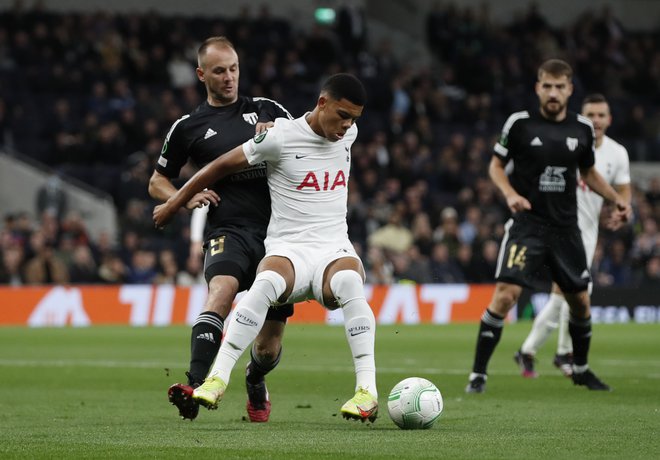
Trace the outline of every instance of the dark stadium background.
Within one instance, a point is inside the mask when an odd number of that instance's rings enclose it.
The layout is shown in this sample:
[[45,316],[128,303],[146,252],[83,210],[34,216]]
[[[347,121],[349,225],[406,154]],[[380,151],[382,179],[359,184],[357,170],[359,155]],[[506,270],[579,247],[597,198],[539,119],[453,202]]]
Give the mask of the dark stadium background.
[[[485,172],[497,134],[509,112],[536,107],[533,86],[537,64],[549,57],[565,57],[575,68],[575,90],[570,107],[576,111],[584,94],[602,91],[610,100],[614,121],[607,134],[627,147],[632,160],[634,223],[618,232],[603,231],[592,270],[596,289],[648,289],[660,282],[660,37],[660,2],[648,1],[572,2],[507,2],[355,2],[358,22],[345,12],[345,2],[138,2],[113,2],[113,11],[100,1],[26,2],[0,1],[0,246],[0,283],[5,285],[199,283],[199,264],[189,258],[189,215],[183,212],[166,231],[156,231],[151,222],[152,201],[147,194],[147,183],[170,125],[201,102],[203,88],[194,75],[196,46],[209,35],[228,35],[241,54],[241,93],[276,98],[296,117],[312,106],[321,79],[341,70],[357,74],[369,89],[369,100],[354,149],[349,201],[349,233],[365,263],[370,284],[419,283],[492,283],[499,241],[509,212]],[[335,22],[327,21],[327,7],[337,12]],[[182,181],[195,171],[188,167]]]

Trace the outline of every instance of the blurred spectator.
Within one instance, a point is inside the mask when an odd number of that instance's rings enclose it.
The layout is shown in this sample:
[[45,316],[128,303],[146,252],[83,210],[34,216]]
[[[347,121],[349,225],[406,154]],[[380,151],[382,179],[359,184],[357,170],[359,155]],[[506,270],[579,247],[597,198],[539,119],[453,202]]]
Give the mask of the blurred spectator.
[[[428,283],[432,282],[432,273],[429,258],[422,254],[417,245],[413,244],[404,254],[400,255],[407,260],[407,270],[398,273],[402,280],[413,282],[417,284]],[[397,276],[395,264],[395,277]]]
[[457,263],[451,256],[448,247],[445,243],[438,243],[433,246],[433,250],[431,260],[431,274],[432,282],[437,283],[459,283],[467,281],[460,267]]
[[415,279],[416,274],[411,266],[411,261],[405,252],[397,252],[390,255],[390,259],[392,263],[392,277],[394,283],[411,284],[416,283]]
[[[144,202],[148,202],[150,198],[148,194],[148,184],[152,166],[151,161],[145,153],[141,151],[137,151],[130,155],[126,162],[126,168],[122,173],[120,179],[120,185],[117,197],[117,202],[120,212],[125,212],[129,203],[133,200]],[[139,212],[132,208],[131,212]]]
[[46,212],[55,217],[61,219],[67,211],[68,201],[67,193],[64,189],[62,180],[58,175],[52,174],[47,180],[45,185],[40,188],[37,193],[37,201],[36,206],[37,214],[41,215]]
[[649,182],[647,192],[646,190],[645,196],[651,206],[653,207],[660,202],[660,177],[652,177]]
[[199,284],[204,285],[205,281],[204,275],[202,270],[203,266],[200,258],[191,256],[186,261],[185,269],[178,272],[176,276],[176,284],[184,286],[190,286]]
[[468,207],[465,213],[465,220],[462,221],[459,226],[459,234],[458,232],[459,239],[462,243],[471,244],[475,239],[477,235],[478,227],[482,217],[479,207],[473,205]]
[[478,283],[491,283],[494,279],[497,264],[497,260],[499,249],[499,243],[493,240],[487,240],[482,245],[480,254],[475,259],[475,270],[477,277],[474,281]]
[[646,288],[655,290],[660,284],[660,254],[656,254],[651,257],[646,261],[642,274],[638,283],[637,282],[638,287],[642,288]]
[[132,254],[132,260],[131,264],[128,268],[126,282],[130,284],[150,284],[154,282],[158,274],[156,267],[156,255],[153,251],[144,249],[139,249]]
[[136,236],[143,239],[152,236],[158,236],[151,220],[151,208],[148,206],[146,201],[135,199],[130,199],[127,204],[124,214],[122,216],[120,224],[123,231],[127,233],[135,233]]
[[624,243],[620,240],[614,240],[604,258],[601,265],[601,269],[606,272],[611,276],[611,285],[616,286],[624,286],[632,284],[632,271],[630,263],[626,258],[626,249]]
[[88,284],[98,283],[99,279],[97,267],[89,247],[82,245],[77,245],[73,251],[73,257],[69,268],[70,280],[73,283]]
[[461,242],[459,237],[458,216],[457,211],[451,207],[446,207],[441,214],[441,223],[435,230],[433,234],[433,240],[437,243],[441,243],[445,244],[449,252],[450,256],[455,257],[456,254]]
[[367,283],[379,285],[385,285],[392,284],[394,280],[393,274],[394,268],[390,260],[386,257],[383,249],[377,246],[371,246],[368,251],[365,262],[366,278]]
[[461,244],[458,249],[456,257],[456,261],[466,282],[471,283],[477,283],[482,281],[482,277],[479,272],[479,268],[475,259],[473,256],[473,248],[468,244]]
[[643,263],[660,250],[660,234],[656,220],[652,217],[644,217],[641,223],[642,229],[640,233],[636,236],[631,253],[633,259]]
[[175,52],[167,65],[167,70],[169,74],[170,82],[170,86],[178,89],[196,85],[198,80],[194,70],[193,63],[185,59],[183,55],[179,52]]
[[398,253],[407,251],[411,246],[413,242],[413,234],[408,228],[403,225],[402,218],[402,212],[399,210],[395,210],[390,215],[388,223],[384,226],[372,233],[368,240],[369,244],[381,248]]
[[23,252],[21,247],[17,245],[6,248],[1,251],[2,257],[2,264],[0,267],[0,284],[4,284],[12,286],[19,286],[24,284],[25,280],[22,272],[23,258]]
[[90,245],[90,239],[85,224],[81,215],[78,211],[72,210],[66,214],[59,227],[60,231],[60,236],[63,237],[70,238],[74,245]]
[[176,284],[179,271],[174,252],[170,250],[164,250],[160,252],[158,260],[158,272],[154,279],[155,284]]
[[595,251],[591,269],[593,282],[595,287],[602,287],[611,286],[613,283],[613,276],[605,271],[604,263],[605,253],[601,240],[598,240]]
[[113,253],[107,253],[102,256],[102,259],[98,269],[98,276],[101,282],[111,284],[120,284],[127,281],[128,271],[127,267],[119,256]]
[[430,257],[434,243],[433,240],[433,232],[428,214],[424,212],[418,212],[413,218],[411,229],[415,245],[423,256]]
[[25,280],[26,284],[64,284],[69,282],[69,273],[66,265],[54,252],[52,243],[47,240],[42,232],[38,231],[31,235],[30,240],[30,248],[33,255],[31,259],[27,261],[25,268]]

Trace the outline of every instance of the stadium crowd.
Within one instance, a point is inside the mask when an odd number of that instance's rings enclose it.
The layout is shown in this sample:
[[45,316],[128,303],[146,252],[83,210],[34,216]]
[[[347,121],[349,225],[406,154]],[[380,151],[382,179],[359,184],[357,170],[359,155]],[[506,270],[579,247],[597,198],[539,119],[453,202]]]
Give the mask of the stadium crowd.
[[[58,14],[39,5],[27,9],[20,2],[0,14],[0,149],[35,159],[53,169],[53,175],[40,192],[35,209],[4,216],[0,238],[0,283],[14,285],[48,283],[200,283],[201,261],[190,255],[190,216],[183,211],[175,224],[162,231],[153,228],[147,185],[170,125],[201,103],[204,91],[195,74],[197,46],[207,36],[226,35],[233,41],[241,57],[241,94],[274,98],[297,117],[314,101],[322,77],[344,70],[360,76],[371,94],[364,114],[359,122],[360,136],[354,146],[348,216],[350,237],[366,264],[369,283],[491,283],[508,210],[486,174],[492,148],[508,113],[536,106],[532,79],[539,61],[551,56],[568,59],[577,71],[571,109],[576,111],[584,94],[599,91],[608,97],[615,120],[607,134],[627,147],[632,161],[660,161],[660,34],[626,30],[608,9],[585,12],[567,27],[553,28],[533,5],[505,25],[492,23],[486,6],[478,10],[449,4],[432,8],[427,17],[427,42],[434,64],[414,67],[396,58],[390,42],[368,43],[366,29],[356,36],[342,11],[335,26],[317,24],[300,31],[294,24],[272,16],[266,4],[254,12],[247,6],[237,18],[161,16],[157,12],[122,14],[103,12]],[[642,190],[633,179],[634,224],[616,232],[603,230],[592,269],[596,286],[642,286],[660,282],[660,178],[655,178]],[[90,236],[78,211],[69,208],[60,180],[79,179],[112,195],[120,217],[120,239],[112,242],[105,234]],[[188,166],[181,182],[195,171]]]

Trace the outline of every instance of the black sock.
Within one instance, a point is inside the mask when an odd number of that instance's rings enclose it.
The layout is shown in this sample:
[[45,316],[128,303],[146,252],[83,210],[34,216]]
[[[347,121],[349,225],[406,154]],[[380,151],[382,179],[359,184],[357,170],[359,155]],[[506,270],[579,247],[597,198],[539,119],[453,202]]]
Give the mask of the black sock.
[[263,381],[265,375],[277,366],[280,360],[282,352],[282,348],[281,347],[275,359],[271,361],[265,362],[255,355],[254,346],[251,349],[251,360],[247,368],[246,377],[247,382],[251,384],[256,384]]
[[191,337],[191,356],[189,376],[189,384],[193,385],[202,383],[206,377],[215,358],[219,349],[221,342],[224,319],[216,313],[211,311],[205,311],[200,314],[193,325]]
[[569,333],[572,339],[573,349],[573,363],[577,366],[583,366],[587,364],[588,355],[592,333],[591,317],[584,319],[578,319],[571,316],[569,320]]
[[494,350],[500,339],[504,323],[504,318],[491,312],[487,309],[482,316],[479,331],[473,368],[473,373],[486,374],[487,365],[492,355]]

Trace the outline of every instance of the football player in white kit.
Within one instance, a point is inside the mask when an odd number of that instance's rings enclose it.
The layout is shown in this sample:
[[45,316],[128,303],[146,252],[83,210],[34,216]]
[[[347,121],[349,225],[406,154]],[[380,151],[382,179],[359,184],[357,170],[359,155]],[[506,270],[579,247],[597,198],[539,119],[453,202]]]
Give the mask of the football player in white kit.
[[239,301],[214,365],[204,383],[194,391],[193,398],[209,409],[215,409],[223,396],[235,363],[257,335],[263,325],[268,308],[313,298],[328,309],[342,308],[346,335],[352,353],[356,376],[355,395],[341,407],[341,413],[346,419],[376,420],[378,408],[374,357],[375,319],[363,291],[364,270],[361,262],[348,238],[346,217],[347,211],[347,190],[351,159],[351,147],[357,136],[356,120],[362,113],[367,94],[361,82],[351,74],[335,74],[323,84],[314,110],[295,120],[277,119],[273,127],[218,158],[200,170],[166,203],[155,208],[153,216],[156,227],[161,227],[196,193],[228,174],[266,161],[272,211],[265,242],[266,254],[259,266],[255,281],[244,297]]
[[[559,326],[558,347],[553,363],[565,376],[570,377],[572,373],[572,342],[567,330],[569,310],[568,305],[557,285],[553,283],[552,290],[548,301],[534,321],[532,329],[519,351],[513,356],[521,369],[522,377],[533,378],[538,377],[534,367],[534,356],[553,331]],[[582,115],[590,119],[594,126],[595,138],[595,167],[608,183],[614,187],[624,199],[630,202],[631,198],[629,160],[627,149],[605,134],[612,120],[609,106],[605,97],[599,93],[585,97],[582,106]],[[590,268],[597,244],[599,222],[603,198],[591,191],[581,180],[577,188],[578,222],[589,266]],[[611,228],[617,228],[624,222],[609,222]],[[592,284],[589,285],[589,294],[592,289]]]

